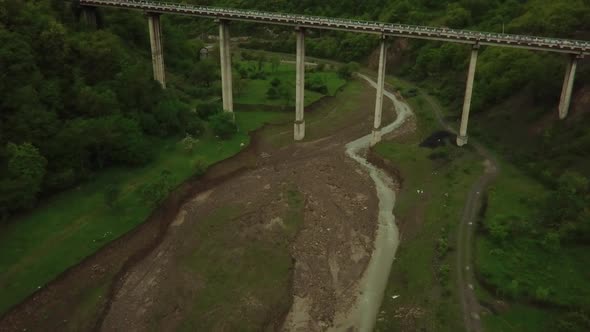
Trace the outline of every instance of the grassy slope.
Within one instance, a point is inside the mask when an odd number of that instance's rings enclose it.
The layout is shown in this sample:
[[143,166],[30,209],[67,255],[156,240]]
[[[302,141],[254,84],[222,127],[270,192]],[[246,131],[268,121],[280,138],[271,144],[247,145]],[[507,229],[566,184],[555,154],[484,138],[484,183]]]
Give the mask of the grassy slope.
[[[238,104],[270,105],[275,106],[281,106],[285,105],[285,100],[281,99],[269,99],[266,94],[271,85],[270,83],[275,77],[284,82],[295,82],[295,64],[287,63],[281,63],[274,74],[271,70],[270,66],[267,62],[264,67],[268,73],[268,77],[263,80],[253,80],[247,79],[243,84],[243,90],[236,94],[235,101]],[[309,73],[305,74],[307,80],[315,76],[318,76],[324,79],[328,88],[328,95],[333,96],[346,82],[339,78],[336,72],[327,72]],[[305,90],[305,104],[307,107],[324,96],[317,92]],[[252,66],[256,66],[257,63],[250,61],[242,61]]]
[[[579,142],[571,137],[580,137],[580,125],[590,117],[580,117],[574,122],[554,122],[551,127],[551,139],[559,146],[565,147],[558,156],[539,158],[540,154],[548,156],[546,152],[537,150],[544,137],[534,135],[530,129],[532,125],[540,123],[543,116],[543,110],[532,106],[524,95],[510,99],[486,113],[472,116],[469,129],[470,133],[502,156],[496,158],[502,165],[502,171],[490,193],[486,220],[499,216],[518,216],[525,219],[536,218],[537,207],[528,203],[532,197],[537,197],[547,190],[541,183],[527,175],[526,171],[508,162],[515,162],[521,166],[547,170],[549,174],[560,174],[565,169],[572,169],[587,175],[590,169],[583,152],[570,153],[575,149],[566,142]],[[484,234],[480,233],[476,238],[476,263],[480,277],[499,290],[497,295],[480,288],[478,295],[483,303],[493,303],[501,295],[505,296],[513,292],[509,288],[513,280],[518,283],[518,298],[534,298],[537,289],[545,288],[549,290],[548,302],[560,304],[573,304],[588,307],[590,288],[586,278],[590,274],[587,247],[564,247],[556,252],[548,252],[530,239],[522,238],[499,246]],[[552,331],[562,311],[532,306],[522,303],[512,303],[495,314],[482,316],[486,331]]]
[[[237,121],[242,131],[229,140],[221,143],[210,134],[203,137],[190,155],[178,144],[178,140],[166,140],[154,145],[156,159],[145,167],[138,169],[114,169],[98,174],[95,179],[76,188],[59,194],[31,213],[5,227],[0,234],[0,272],[0,288],[2,292],[0,299],[0,312],[4,312],[68,268],[94,252],[110,241],[118,237],[141,223],[151,213],[151,208],[141,202],[138,190],[143,184],[148,183],[158,176],[163,170],[169,170],[178,184],[193,174],[196,161],[201,161],[209,165],[226,158],[240,151],[242,142],[247,146],[249,139],[247,132],[256,129],[266,122],[283,121],[287,119],[286,114],[262,112],[250,112],[243,114],[237,113]],[[115,184],[122,190],[116,211],[109,208],[104,204],[104,192],[110,184]]]
[[[476,254],[476,268],[485,281],[495,287],[499,296],[509,296],[516,293],[517,298],[535,298],[537,289],[549,289],[548,302],[557,304],[590,307],[590,287],[586,279],[590,272],[590,257],[587,256],[587,247],[564,247],[557,251],[548,251],[532,240],[526,237],[499,244],[482,234],[477,237]],[[486,212],[486,219],[504,215],[514,215],[524,219],[535,218],[536,207],[530,204],[529,199],[546,190],[543,186],[513,166],[504,163],[501,175],[490,191],[488,208]],[[489,331],[551,331],[557,318],[554,312],[548,309],[546,311],[522,304],[515,304],[508,310],[485,318],[484,322]],[[545,323],[539,327],[538,319]],[[517,285],[516,290],[510,286]]]
[[[377,324],[376,331],[405,330],[440,331],[458,331],[462,327],[459,303],[455,289],[454,264],[456,260],[452,250],[441,259],[437,259],[436,243],[442,236],[448,236],[448,243],[453,247],[455,240],[456,226],[460,218],[466,194],[475,180],[481,173],[481,166],[479,156],[467,149],[459,149],[451,145],[434,149],[422,148],[417,145],[438,128],[429,106],[420,96],[408,99],[417,116],[418,126],[417,132],[391,142],[383,142],[376,146],[376,152],[384,158],[391,160],[400,171],[404,182],[394,209],[398,224],[405,224],[402,228],[402,241],[393,265]],[[436,272],[441,264],[446,264],[451,268],[448,281],[438,281]],[[445,152],[450,159],[446,162],[439,160],[434,161],[428,158],[434,152]],[[405,88],[412,87],[408,83],[389,80],[397,87]],[[423,190],[425,194],[417,194],[418,189]],[[395,294],[400,296],[394,299]]]

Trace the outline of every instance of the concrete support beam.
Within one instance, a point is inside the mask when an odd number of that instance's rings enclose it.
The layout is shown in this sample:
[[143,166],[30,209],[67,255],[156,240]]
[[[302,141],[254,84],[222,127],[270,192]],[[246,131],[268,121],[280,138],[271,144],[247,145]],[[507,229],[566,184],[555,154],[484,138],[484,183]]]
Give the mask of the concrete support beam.
[[577,68],[578,56],[572,55],[567,65],[561,95],[559,106],[559,118],[564,119],[567,117],[571,101],[571,97],[574,83],[576,70]]
[[165,75],[165,70],[163,52],[162,34],[160,20],[160,13],[147,13],[149,30],[151,50],[152,56],[153,70],[154,80],[158,81],[164,89],[166,88]]
[[227,112],[233,112],[233,90],[232,75],[231,54],[230,41],[229,22],[224,20],[219,20],[219,26],[220,56],[221,74],[222,86],[222,90],[223,110]]
[[97,9],[96,7],[88,6],[82,6],[81,9],[81,17],[84,24],[90,27],[95,28],[97,27]]
[[479,45],[474,45],[472,50],[467,80],[461,122],[459,134],[457,138],[457,145],[460,146],[466,145],[468,140],[467,133],[467,129],[469,117],[472,95],[473,86],[476,68],[478,53]]
[[302,140],[305,136],[305,132],[304,109],[305,105],[304,100],[305,74],[305,32],[303,28],[299,27],[296,30],[297,47],[296,54],[296,100],[295,104],[296,108],[296,114],[294,126],[294,139],[297,141]]
[[386,53],[387,47],[386,43],[385,36],[382,36],[380,48],[379,67],[376,94],[376,98],[374,120],[374,127],[372,132],[371,147],[378,143],[381,139],[381,125],[382,117],[383,101],[384,87],[386,64]]

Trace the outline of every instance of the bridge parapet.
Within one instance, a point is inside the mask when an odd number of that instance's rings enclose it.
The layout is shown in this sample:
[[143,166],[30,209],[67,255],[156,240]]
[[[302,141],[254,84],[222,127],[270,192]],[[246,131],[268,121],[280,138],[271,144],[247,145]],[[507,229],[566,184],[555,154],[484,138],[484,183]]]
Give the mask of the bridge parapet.
[[590,42],[586,41],[521,35],[505,34],[454,29],[439,27],[420,26],[348,19],[278,13],[249,10],[231,9],[175,3],[149,1],[141,0],[79,0],[82,5],[125,8],[164,13],[169,13],[232,20],[248,21],[262,23],[348,31],[378,34],[403,37],[464,43],[509,47],[574,54],[590,54]]

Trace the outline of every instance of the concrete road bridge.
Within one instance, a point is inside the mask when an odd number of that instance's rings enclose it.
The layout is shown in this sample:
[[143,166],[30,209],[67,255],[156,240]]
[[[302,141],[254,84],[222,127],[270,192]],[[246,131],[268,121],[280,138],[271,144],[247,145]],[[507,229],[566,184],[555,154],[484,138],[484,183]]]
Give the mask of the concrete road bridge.
[[288,26],[294,27],[297,38],[296,85],[296,113],[294,127],[294,140],[302,140],[305,135],[304,105],[305,47],[305,29],[326,29],[360,33],[375,34],[381,36],[379,69],[373,133],[373,145],[380,140],[382,107],[386,60],[387,38],[399,37],[468,44],[472,45],[460,129],[456,144],[460,146],[467,144],[467,128],[477,61],[480,46],[490,46],[520,48],[535,51],[544,51],[567,54],[568,58],[558,111],[561,120],[567,116],[571,99],[577,65],[579,59],[590,53],[590,42],[584,41],[519,35],[492,33],[434,27],[384,23],[380,22],[267,12],[250,10],[220,8],[185,4],[137,0],[80,0],[83,16],[89,23],[96,24],[96,7],[106,7],[137,10],[143,11],[147,14],[152,54],[154,79],[165,88],[165,72],[160,19],[160,14],[175,14],[216,19],[219,23],[219,35],[223,109],[228,112],[233,112],[233,101],[229,21],[239,21]]

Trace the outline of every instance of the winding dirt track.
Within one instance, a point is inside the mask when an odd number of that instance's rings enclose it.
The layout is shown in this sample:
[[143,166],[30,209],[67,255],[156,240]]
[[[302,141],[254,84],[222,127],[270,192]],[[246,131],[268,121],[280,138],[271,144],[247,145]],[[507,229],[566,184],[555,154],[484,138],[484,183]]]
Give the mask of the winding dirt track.
[[[483,330],[480,318],[481,306],[474,291],[475,282],[472,250],[474,246],[473,239],[477,224],[478,214],[482,205],[484,194],[487,189],[492,182],[498,175],[500,171],[498,163],[491,152],[480,144],[471,140],[469,144],[473,147],[478,154],[485,158],[485,168],[484,172],[472,186],[467,196],[458,231],[457,256],[457,267],[458,285],[462,304],[465,329],[469,332],[481,332]],[[423,96],[433,109],[437,120],[442,127],[456,135],[457,133],[455,129],[443,119],[442,111],[437,103],[426,93],[422,92]]]

